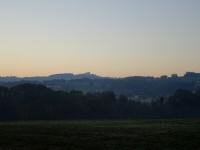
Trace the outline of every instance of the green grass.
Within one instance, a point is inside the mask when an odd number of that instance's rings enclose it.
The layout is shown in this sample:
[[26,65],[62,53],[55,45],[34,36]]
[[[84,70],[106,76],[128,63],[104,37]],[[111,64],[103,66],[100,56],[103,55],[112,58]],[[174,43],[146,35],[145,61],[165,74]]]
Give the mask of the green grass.
[[200,149],[200,119],[193,119],[177,120],[140,120],[118,121],[74,121],[42,122],[22,122],[4,123],[0,123],[0,150],[177,150],[196,150]]

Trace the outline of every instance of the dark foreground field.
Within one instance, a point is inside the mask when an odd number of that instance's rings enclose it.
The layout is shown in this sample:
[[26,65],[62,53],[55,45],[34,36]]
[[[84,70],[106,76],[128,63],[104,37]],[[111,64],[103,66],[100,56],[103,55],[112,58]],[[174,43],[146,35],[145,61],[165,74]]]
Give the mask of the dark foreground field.
[[121,121],[78,121],[44,122],[32,122],[4,123],[0,123],[0,149],[3,150],[22,150],[20,149],[27,150],[50,150],[48,149],[57,150],[145,150],[173,150],[177,149],[182,150],[200,150],[200,119],[187,119],[185,120],[143,120]]

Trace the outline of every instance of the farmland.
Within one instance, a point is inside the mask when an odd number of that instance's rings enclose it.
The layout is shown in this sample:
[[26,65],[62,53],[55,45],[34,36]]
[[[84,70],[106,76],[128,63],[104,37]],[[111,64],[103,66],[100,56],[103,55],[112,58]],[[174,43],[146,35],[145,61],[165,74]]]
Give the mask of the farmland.
[[61,150],[67,149],[68,150],[129,150],[161,150],[172,150],[181,149],[179,150],[200,149],[200,119],[182,119],[160,120],[156,119],[152,120],[119,120],[107,121],[108,120],[101,121],[48,121],[26,122],[6,122],[0,123],[0,149],[5,150],[34,150],[38,149]]

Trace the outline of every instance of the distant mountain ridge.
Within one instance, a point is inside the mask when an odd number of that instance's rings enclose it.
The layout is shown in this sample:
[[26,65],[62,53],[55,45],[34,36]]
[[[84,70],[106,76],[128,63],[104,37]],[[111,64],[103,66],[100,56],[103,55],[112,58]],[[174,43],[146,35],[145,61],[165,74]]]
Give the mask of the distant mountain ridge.
[[131,76],[118,78],[114,77],[105,77],[94,74],[90,72],[86,72],[86,73],[79,74],[67,73],[54,74],[47,76],[40,76],[26,77],[8,76],[0,76],[0,82],[9,82],[26,81],[41,81],[58,80],[64,80],[69,81],[67,80],[85,79],[125,79],[129,78],[146,79],[153,79],[160,78],[164,79],[175,78],[188,78],[193,79],[200,78],[200,73],[192,72],[186,72],[184,76],[179,76],[176,74],[172,74],[170,77],[166,75],[161,75],[160,77],[146,76]]
[[78,74],[66,73],[40,77],[26,77],[22,78],[16,77],[0,77],[0,86],[13,87],[13,86],[25,83],[37,84],[41,84],[46,86],[54,90],[68,91],[75,90],[82,91],[85,93],[89,92],[93,92],[112,91],[118,95],[122,94],[135,99],[139,96],[142,97],[166,96],[172,95],[177,89],[184,89],[192,91],[200,89],[200,73],[191,72],[187,72],[184,76],[180,76],[173,74],[170,76],[162,75],[161,77],[141,76],[133,76],[121,78],[104,77],[100,76],[87,72],[88,73]]
[[105,78],[107,77],[102,77],[91,73],[89,72],[85,72],[87,73],[79,74],[67,73],[55,74],[47,76],[42,76],[26,77],[17,77],[13,76],[3,77],[0,76],[0,82],[10,82],[27,81],[37,81],[39,82],[53,80],[67,80],[65,81],[69,80],[84,79],[98,79]]
[[70,80],[77,79],[97,79],[102,78],[104,77],[98,76],[89,72],[85,72],[87,73],[80,74],[76,74],[68,73],[58,74],[50,75],[49,78],[54,79]]

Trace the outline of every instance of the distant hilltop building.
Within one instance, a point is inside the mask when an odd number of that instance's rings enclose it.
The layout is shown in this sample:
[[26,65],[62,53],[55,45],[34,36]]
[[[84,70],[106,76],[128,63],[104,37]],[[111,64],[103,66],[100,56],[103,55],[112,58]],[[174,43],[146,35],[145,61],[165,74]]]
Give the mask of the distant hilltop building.
[[190,72],[186,72],[185,76],[184,74],[184,79],[185,79],[190,82],[192,82],[196,85],[194,85],[195,89],[200,89],[200,73]]
[[159,77],[162,79],[167,79],[169,77],[167,75],[163,75]]
[[200,73],[190,72],[186,72],[186,75],[185,73],[184,77],[189,78],[200,78]]
[[177,74],[173,74],[172,73],[171,78],[178,78],[178,75]]

